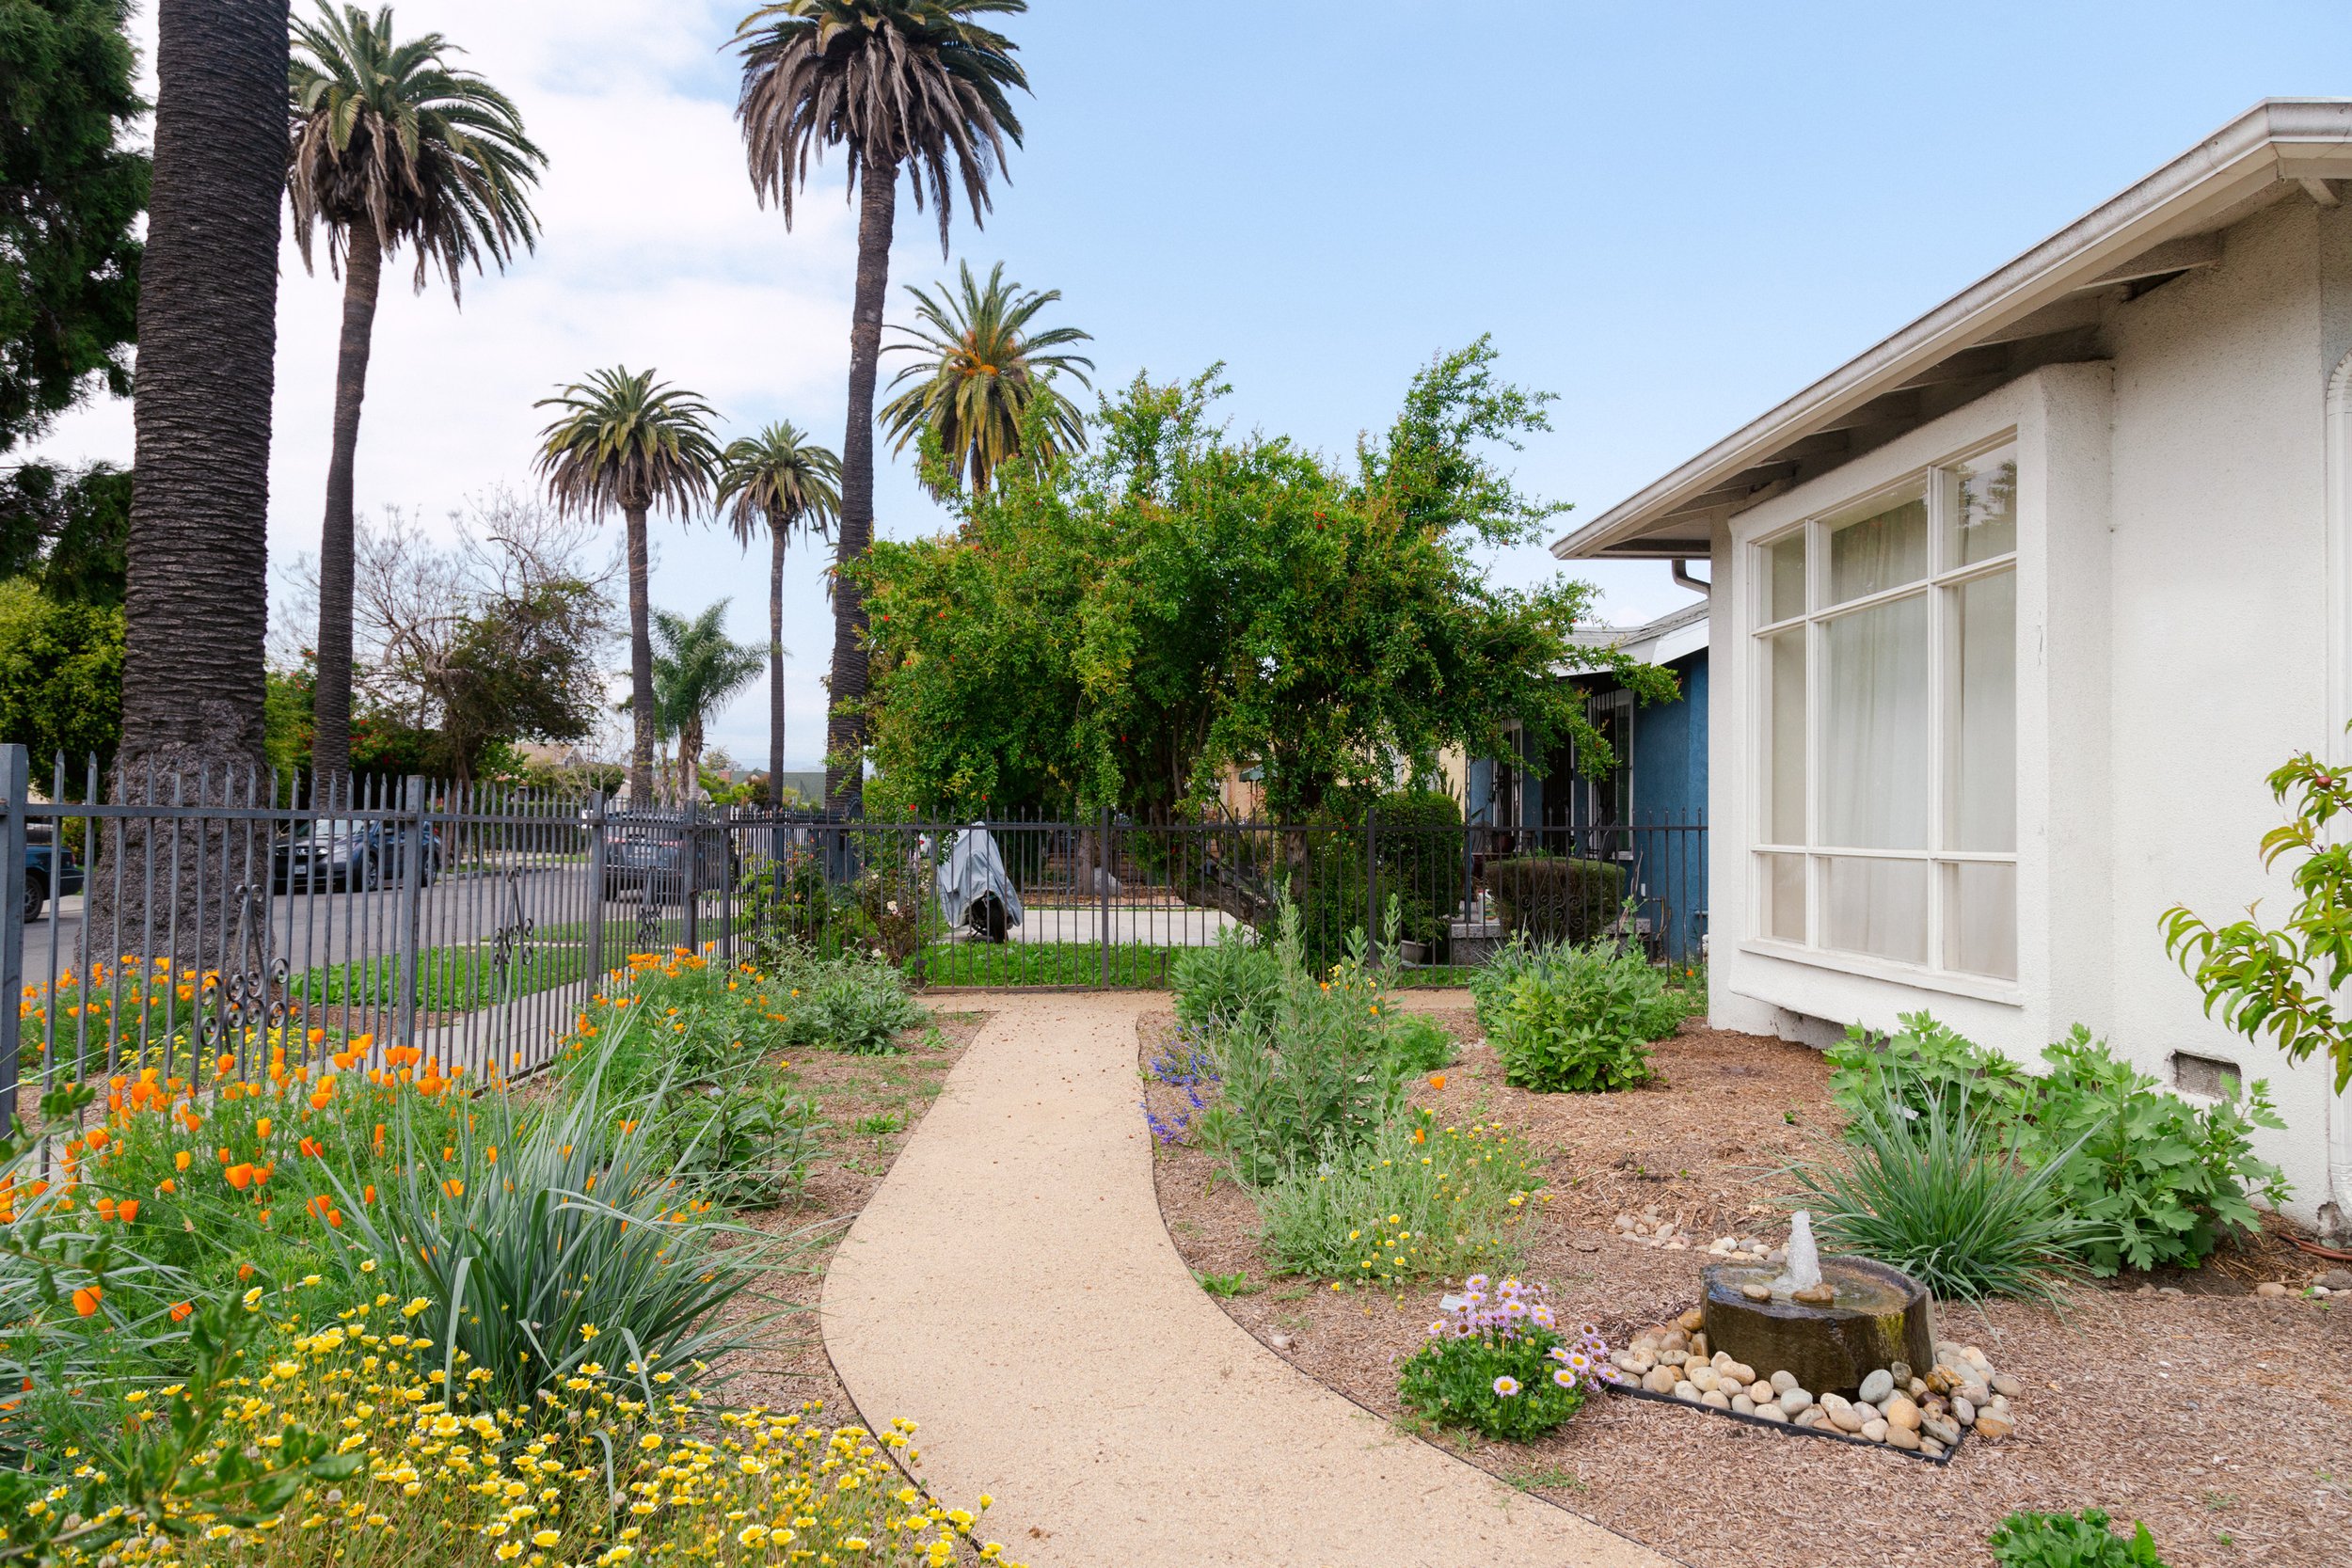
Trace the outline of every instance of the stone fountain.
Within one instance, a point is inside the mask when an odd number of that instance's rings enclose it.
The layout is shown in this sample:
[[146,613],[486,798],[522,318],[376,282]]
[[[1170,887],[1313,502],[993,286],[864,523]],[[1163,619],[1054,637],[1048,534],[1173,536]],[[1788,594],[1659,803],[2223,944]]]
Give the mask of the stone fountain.
[[1703,1324],[1709,1346],[1754,1369],[1786,1369],[1806,1390],[1853,1395],[1870,1372],[1900,1363],[1922,1369],[1935,1364],[1930,1298],[1926,1289],[1890,1266],[1854,1257],[1820,1258],[1807,1212],[1800,1211],[1794,1217],[1785,1265],[1776,1273],[1771,1265],[1718,1264],[1704,1269]]

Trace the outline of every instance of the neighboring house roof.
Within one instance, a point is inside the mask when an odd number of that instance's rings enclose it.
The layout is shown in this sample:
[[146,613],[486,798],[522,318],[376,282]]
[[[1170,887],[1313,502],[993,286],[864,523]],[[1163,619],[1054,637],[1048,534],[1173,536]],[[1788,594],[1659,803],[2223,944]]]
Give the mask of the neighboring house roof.
[[1664,665],[1708,647],[1709,601],[1703,599],[1646,624],[1629,627],[1592,626],[1571,631],[1567,640],[1576,645],[1599,648],[1615,647],[1648,664]]
[[2297,190],[2325,207],[2340,203],[2334,181],[2352,180],[2352,99],[2266,99],[2183,155],[1550,546],[1558,557],[1690,558],[1708,555],[1712,524],[1824,472],[2044,364],[2105,357],[2096,338],[2107,304],[2221,259],[2220,230]]

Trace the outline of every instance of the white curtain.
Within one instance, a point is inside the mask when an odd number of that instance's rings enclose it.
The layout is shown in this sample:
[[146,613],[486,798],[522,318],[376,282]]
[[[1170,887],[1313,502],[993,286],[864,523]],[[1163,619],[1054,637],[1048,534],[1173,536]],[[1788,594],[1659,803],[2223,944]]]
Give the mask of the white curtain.
[[[1922,593],[1836,618],[1827,623],[1827,702],[1823,721],[1822,847],[1925,850],[1931,847],[1931,797],[1932,745],[1930,679],[1930,601]],[[1931,876],[1926,863],[1839,857],[1829,862],[1825,890],[1826,946],[1925,962]]]

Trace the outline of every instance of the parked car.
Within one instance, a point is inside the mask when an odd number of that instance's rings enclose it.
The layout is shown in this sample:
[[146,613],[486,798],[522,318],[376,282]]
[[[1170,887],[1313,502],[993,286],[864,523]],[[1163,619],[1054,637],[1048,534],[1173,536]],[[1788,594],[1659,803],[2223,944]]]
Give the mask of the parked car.
[[[683,842],[686,835],[683,819],[676,815],[658,811],[640,814],[615,814],[606,821],[603,850],[603,892],[606,902],[645,898],[661,905],[683,904],[685,892]],[[734,886],[739,869],[730,832],[724,827],[706,823],[696,831],[695,885],[698,892],[711,892]]]
[[[279,892],[340,888],[369,890],[400,883],[418,832],[413,825],[376,820],[319,818],[303,822],[277,841],[274,858],[275,883]],[[423,831],[420,885],[430,886],[443,867],[443,847],[437,832],[428,827]]]
[[86,871],[71,847],[56,844],[56,830],[53,824],[28,824],[26,860],[23,879],[23,917],[26,924],[39,919],[51,897],[66,897],[83,890]]

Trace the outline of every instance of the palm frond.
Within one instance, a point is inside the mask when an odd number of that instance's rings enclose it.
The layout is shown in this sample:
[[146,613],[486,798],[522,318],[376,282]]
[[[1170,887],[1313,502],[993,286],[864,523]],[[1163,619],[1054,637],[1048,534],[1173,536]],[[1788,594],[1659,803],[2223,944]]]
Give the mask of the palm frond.
[[526,134],[516,105],[479,74],[449,65],[447,56],[463,52],[437,32],[396,41],[389,7],[373,14],[348,3],[339,9],[322,0],[318,17],[294,22],[289,73],[290,151],[288,176],[295,236],[307,267],[311,264],[314,233],[326,230],[330,267],[339,274],[353,233],[363,228],[386,255],[407,244],[416,253],[415,288],[421,292],[436,265],[460,298],[464,267],[505,266],[517,251],[534,249],[539,222],[528,197],[547,161]]
[[899,451],[932,431],[951,466],[951,479],[967,474],[975,494],[986,490],[1003,465],[1025,456],[1040,466],[1085,445],[1085,425],[1080,410],[1052,382],[1061,373],[1088,386],[1091,358],[1059,350],[1091,337],[1074,326],[1030,330],[1039,310],[1061,298],[1058,291],[1023,293],[998,262],[982,286],[967,264],[962,264],[956,294],[909,286],[921,325],[897,327],[907,339],[883,350],[917,356],[892,380],[892,388],[913,383],[880,410],[879,419]]
[[612,509],[661,508],[682,516],[706,500],[718,472],[720,453],[707,427],[717,415],[697,394],[660,382],[655,372],[633,372],[624,366],[596,372],[535,404],[562,411],[543,431],[537,468],[560,512],[593,515]]
[[788,537],[795,530],[827,536],[839,512],[840,463],[834,451],[816,443],[789,420],[768,425],[757,436],[738,438],[722,452],[715,504],[746,547],[762,532]]

